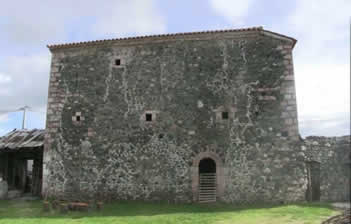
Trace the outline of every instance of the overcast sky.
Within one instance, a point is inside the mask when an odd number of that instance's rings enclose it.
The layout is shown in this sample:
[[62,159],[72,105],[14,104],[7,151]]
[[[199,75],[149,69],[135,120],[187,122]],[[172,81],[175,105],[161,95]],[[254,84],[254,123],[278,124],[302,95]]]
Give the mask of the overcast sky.
[[26,1],[11,0],[2,2],[0,12],[0,136],[15,128],[21,128],[22,112],[10,112],[26,105],[30,106],[34,112],[27,113],[26,128],[44,128],[49,74],[50,54],[45,45],[50,44],[150,34],[156,34],[262,26],[266,29],[296,38],[298,42],[294,50],[294,61],[298,107],[299,127],[302,136],[315,135],[337,136],[350,134],[350,24],[351,0],[295,0],[290,1],[272,0],[184,0],[171,1],[159,0],[71,0],[49,1],[36,0]]

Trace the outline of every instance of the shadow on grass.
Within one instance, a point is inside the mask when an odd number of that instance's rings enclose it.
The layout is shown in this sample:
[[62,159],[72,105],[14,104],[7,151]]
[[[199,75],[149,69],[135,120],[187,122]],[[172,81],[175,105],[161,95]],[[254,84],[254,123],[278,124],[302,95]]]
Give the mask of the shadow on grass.
[[292,215],[298,217],[305,216],[310,214],[315,215],[319,212],[325,213],[329,213],[332,208],[330,204],[324,203],[306,203],[279,205],[258,204],[247,206],[240,206],[222,203],[206,204],[170,204],[163,202],[149,202],[127,201],[121,201],[105,204],[102,211],[78,212],[69,212],[65,214],[60,214],[59,210],[53,210],[49,212],[43,212],[43,202],[38,200],[39,201],[0,201],[0,220],[5,218],[9,219],[28,218],[49,218],[72,219],[77,219],[87,217],[111,217],[142,216],[149,216],[175,214],[193,214],[210,215],[216,213],[225,213],[229,212],[234,213],[242,213],[263,214],[267,213],[267,215],[276,216]]

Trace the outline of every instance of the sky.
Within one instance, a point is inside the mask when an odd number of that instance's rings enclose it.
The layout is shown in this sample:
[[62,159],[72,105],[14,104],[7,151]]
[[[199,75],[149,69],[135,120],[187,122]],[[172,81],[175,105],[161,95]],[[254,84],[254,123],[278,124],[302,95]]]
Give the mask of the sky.
[[26,114],[25,127],[29,129],[36,128],[45,128],[46,106],[51,55],[46,45],[52,44],[143,35],[223,29],[230,29],[261,26],[265,29],[290,36],[298,40],[293,52],[298,111],[299,130],[302,137],[313,135],[338,136],[350,134],[350,30],[351,0],[293,0],[289,1],[273,0],[185,0],[170,1],[160,0],[69,0],[51,1],[34,0],[28,1],[11,0],[2,2],[0,9],[0,137],[15,128],[21,129],[23,112],[17,110],[26,105],[31,108]]

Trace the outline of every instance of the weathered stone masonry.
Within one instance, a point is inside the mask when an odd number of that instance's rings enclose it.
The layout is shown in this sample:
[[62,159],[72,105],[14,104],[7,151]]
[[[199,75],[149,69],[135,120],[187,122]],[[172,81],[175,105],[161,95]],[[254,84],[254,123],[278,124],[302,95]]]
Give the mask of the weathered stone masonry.
[[[317,179],[310,184],[317,182],[320,193],[320,201],[350,201],[350,177],[351,161],[350,136],[334,137],[324,137],[310,136],[305,139],[302,145],[302,149],[306,155],[306,162],[317,168],[315,174],[311,171],[311,178]],[[311,191],[307,191],[307,199],[309,199],[308,194]],[[307,168],[314,169],[311,167],[307,166]]]
[[[297,114],[292,56],[292,50],[296,41],[288,37],[258,28],[251,29],[144,37],[75,44],[49,46],[52,58],[47,115],[47,133],[44,154],[43,193],[45,197],[79,199],[132,199],[182,201],[198,201],[198,184],[199,160],[211,157],[217,164],[217,200],[235,203],[304,201],[307,188],[305,157],[298,135]],[[148,116],[152,116],[152,121],[146,121]]]

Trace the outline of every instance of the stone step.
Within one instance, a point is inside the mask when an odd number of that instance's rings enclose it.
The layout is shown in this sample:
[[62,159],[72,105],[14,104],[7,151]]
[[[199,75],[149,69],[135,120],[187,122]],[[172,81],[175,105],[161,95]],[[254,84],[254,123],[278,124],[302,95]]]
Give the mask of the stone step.
[[200,174],[199,183],[199,195],[198,195],[200,204],[201,203],[211,203],[216,202],[216,188],[217,184],[216,179],[216,173],[202,173],[204,174]]
[[199,193],[208,192],[216,192],[216,189],[200,189]]
[[217,201],[215,200],[210,200],[206,201],[200,201],[200,203],[215,203]]
[[200,186],[199,189],[202,190],[215,190],[216,188],[216,186]]
[[204,201],[199,201],[199,203],[214,203],[217,201],[215,200],[202,200]]
[[216,196],[214,195],[203,195],[199,196],[200,201],[201,200],[208,199],[216,199]]
[[199,197],[216,197],[216,196],[215,192],[201,192],[200,194],[199,192]]
[[216,197],[199,197],[199,202],[211,200],[216,201]]
[[216,196],[215,192],[202,192],[198,194],[200,195],[198,196]]

